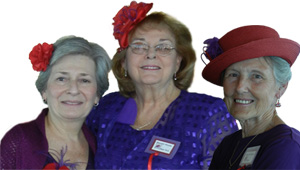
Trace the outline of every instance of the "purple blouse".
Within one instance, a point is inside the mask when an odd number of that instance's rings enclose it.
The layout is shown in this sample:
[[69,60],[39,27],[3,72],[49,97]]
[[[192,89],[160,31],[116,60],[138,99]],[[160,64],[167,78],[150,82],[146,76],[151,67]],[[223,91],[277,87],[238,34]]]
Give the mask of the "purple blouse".
[[178,150],[172,159],[159,156],[153,157],[152,165],[152,169],[206,169],[209,165],[214,151],[224,137],[237,130],[236,122],[229,114],[224,103],[221,99],[202,94],[192,93],[185,91],[181,91],[179,97],[170,104],[157,124],[150,130],[137,131],[129,126],[134,124],[137,112],[137,107],[135,101],[131,98],[126,98],[122,96],[117,92],[109,94],[102,98],[98,107],[91,112],[87,119],[87,124],[93,132],[97,138],[97,151],[95,157],[95,169],[147,169],[147,165],[150,154],[145,151],[153,135],[170,139],[181,142]]
[[[242,158],[246,150],[242,153],[245,147],[248,148],[252,148],[257,146],[261,146],[260,147],[253,161],[252,165],[248,165],[245,169],[300,169],[300,132],[286,125],[278,125],[270,130],[258,135],[254,140],[253,138],[254,136],[242,138],[242,132],[241,130],[231,135],[224,138],[224,139],[215,152],[213,158],[212,163],[209,169],[229,169],[229,161],[231,157],[231,164],[236,160],[236,162],[231,169],[238,169]],[[246,147],[250,141],[252,142]],[[241,154],[241,157],[237,156]]]
[[[1,165],[0,169],[42,169],[46,163],[48,150],[48,143],[46,138],[45,129],[45,117],[48,113],[48,109],[44,109],[41,113],[37,118],[37,119],[29,122],[17,125],[5,134],[1,141]],[[84,123],[82,130],[86,138],[93,153],[95,153],[96,149],[96,139],[86,126]]]

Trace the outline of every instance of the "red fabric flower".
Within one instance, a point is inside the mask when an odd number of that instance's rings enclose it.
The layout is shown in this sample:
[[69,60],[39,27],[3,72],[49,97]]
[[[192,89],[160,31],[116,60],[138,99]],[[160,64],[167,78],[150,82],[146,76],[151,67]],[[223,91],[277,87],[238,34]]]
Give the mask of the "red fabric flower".
[[39,71],[46,71],[46,70],[51,58],[53,50],[53,45],[51,44],[43,43],[42,45],[40,44],[37,45],[33,47],[33,48],[29,55],[29,59],[30,59],[34,70]]
[[71,170],[66,166],[65,165],[60,167],[59,168],[59,164],[57,163],[50,163],[46,165],[43,169],[44,170]]
[[127,48],[128,44],[128,33],[133,29],[135,25],[143,20],[148,12],[152,7],[154,3],[151,3],[147,4],[142,2],[138,3],[136,1],[132,1],[130,5],[131,6],[124,6],[117,14],[113,19],[114,21],[113,26],[114,24],[114,31],[113,35],[119,42],[121,50]]

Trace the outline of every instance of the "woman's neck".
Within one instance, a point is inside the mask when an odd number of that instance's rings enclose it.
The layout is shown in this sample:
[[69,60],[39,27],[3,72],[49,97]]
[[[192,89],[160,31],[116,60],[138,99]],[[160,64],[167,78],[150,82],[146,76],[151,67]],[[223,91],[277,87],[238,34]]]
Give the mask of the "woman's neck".
[[247,137],[252,136],[263,133],[267,131],[280,124],[285,124],[280,118],[277,114],[276,110],[275,109],[273,113],[268,115],[264,115],[260,117],[256,117],[256,118],[250,120],[240,121],[240,122],[242,129],[242,136],[243,138]]
[[136,89],[136,93],[135,100],[136,100],[143,103],[150,103],[164,101],[169,100],[173,100],[174,96],[176,96],[175,98],[179,95],[180,91],[174,84],[175,83],[169,83],[169,84],[165,86],[155,85],[143,86],[141,87],[137,86]]
[[48,135],[53,136],[64,139],[65,140],[78,141],[81,137],[83,134],[81,130],[83,123],[83,121],[66,121],[59,119],[54,116],[53,116],[50,114],[48,114],[45,118],[45,124],[46,132],[48,132]]
[[54,153],[61,153],[62,148],[66,148],[66,152],[63,159],[64,161],[68,160],[72,163],[78,163],[75,169],[85,169],[87,165],[89,152],[89,147],[88,142],[84,136],[84,134],[81,129],[83,122],[77,121],[79,122],[73,122],[60,120],[53,118],[49,113],[45,119],[45,123],[46,137],[48,142],[49,152],[56,161],[61,158]]
[[146,90],[141,92],[137,92],[135,97],[134,98],[137,104],[137,115],[135,123],[132,127],[138,130],[145,129],[150,129],[157,123],[167,107],[179,96],[181,91],[177,88],[175,87],[173,88],[169,88],[164,91],[159,90],[157,91],[148,91]]
[[171,88],[159,90],[149,90],[139,91],[137,92],[135,97],[134,98],[137,104],[138,108],[139,109],[156,106],[157,105],[167,105],[167,106],[178,97],[180,93],[180,89],[179,89],[175,87],[173,88]]

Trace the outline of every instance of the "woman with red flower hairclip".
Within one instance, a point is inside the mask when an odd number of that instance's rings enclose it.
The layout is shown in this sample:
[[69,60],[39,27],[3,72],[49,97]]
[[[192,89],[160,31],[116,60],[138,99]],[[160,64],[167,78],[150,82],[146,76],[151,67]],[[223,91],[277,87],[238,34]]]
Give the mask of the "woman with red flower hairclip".
[[7,132],[1,141],[1,169],[61,169],[94,169],[94,155],[96,151],[96,143],[95,138],[84,123],[87,116],[93,107],[97,106],[100,98],[108,88],[108,73],[111,67],[111,61],[104,49],[95,43],[91,43],[81,37],[69,36],[57,40],[53,45],[45,43],[39,44],[33,48],[29,55],[34,70],[41,71],[36,82],[36,86],[48,108],[43,109],[40,115],[33,121],[17,125]]
[[87,124],[97,137],[98,148],[95,157],[95,169],[203,169],[208,168],[213,152],[223,137],[237,130],[234,119],[229,115],[222,99],[202,94],[190,93],[186,91],[192,82],[196,57],[192,44],[191,36],[187,27],[174,18],[162,12],[155,12],[147,16],[145,15],[151,8],[153,4],[137,3],[133,1],[130,5],[122,8],[114,18],[114,35],[120,45],[113,59],[113,71],[118,83],[120,92],[111,93],[102,98],[97,108],[91,112],[87,119]]

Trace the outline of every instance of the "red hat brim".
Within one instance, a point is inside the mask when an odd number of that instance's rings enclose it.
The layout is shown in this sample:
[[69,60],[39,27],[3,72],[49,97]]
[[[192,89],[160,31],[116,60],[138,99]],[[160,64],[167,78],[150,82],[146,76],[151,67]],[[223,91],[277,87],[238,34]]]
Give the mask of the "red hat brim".
[[202,73],[202,76],[208,81],[212,83],[217,85],[222,86],[221,77],[222,72],[228,67],[232,64],[240,61],[267,56],[275,56],[280,57],[284,59],[292,66],[298,55],[300,51],[300,47],[298,43],[288,39],[278,38],[267,38],[264,39],[253,41],[236,47],[228,50],[216,57],[215,59],[211,60],[209,64],[207,64]]

